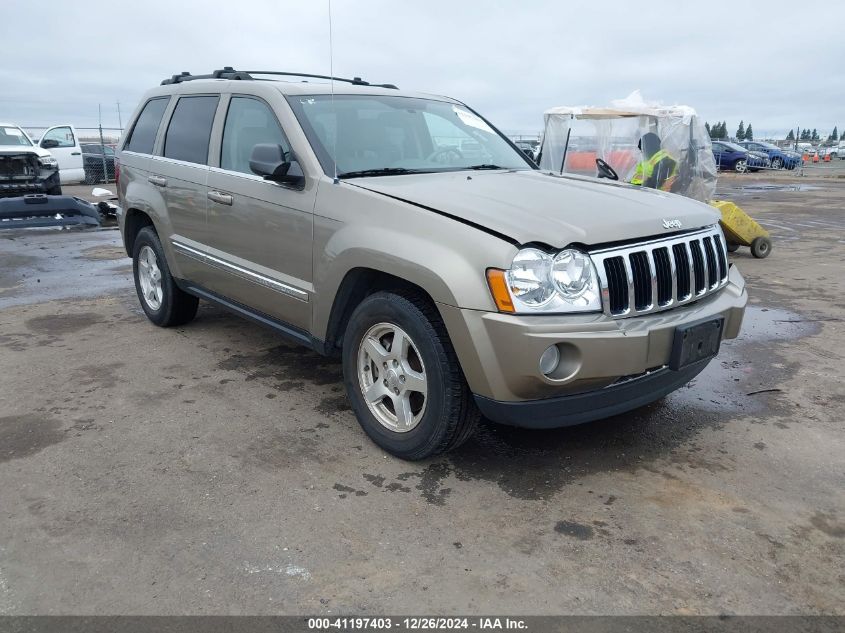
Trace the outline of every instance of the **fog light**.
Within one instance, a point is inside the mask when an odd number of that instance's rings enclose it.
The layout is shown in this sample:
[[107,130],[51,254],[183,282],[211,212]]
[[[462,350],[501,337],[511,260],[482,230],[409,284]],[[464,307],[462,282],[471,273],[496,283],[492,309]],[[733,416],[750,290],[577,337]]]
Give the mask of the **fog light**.
[[552,345],[545,350],[541,356],[539,362],[539,368],[542,374],[547,375],[551,374],[558,366],[560,359],[560,353],[558,348],[556,345]]

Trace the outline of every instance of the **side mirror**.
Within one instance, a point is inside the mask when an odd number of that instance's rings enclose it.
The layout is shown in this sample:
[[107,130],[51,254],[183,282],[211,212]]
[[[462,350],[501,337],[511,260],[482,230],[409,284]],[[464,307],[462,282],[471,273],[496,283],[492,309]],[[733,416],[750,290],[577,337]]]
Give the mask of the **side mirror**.
[[59,146],[59,142],[54,139],[44,139],[40,144],[42,148],[46,149],[50,149],[55,148]]
[[257,144],[253,148],[249,163],[252,172],[263,177],[267,180],[290,186],[298,187],[304,184],[304,175],[295,157],[292,152],[285,152],[282,146],[278,144]]

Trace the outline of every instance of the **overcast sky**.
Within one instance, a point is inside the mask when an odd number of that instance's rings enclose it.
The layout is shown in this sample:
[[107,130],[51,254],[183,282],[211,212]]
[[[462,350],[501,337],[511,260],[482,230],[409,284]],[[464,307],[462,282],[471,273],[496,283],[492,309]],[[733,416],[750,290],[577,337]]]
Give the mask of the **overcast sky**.
[[[845,130],[845,4],[842,0],[663,2],[605,0],[601,2],[430,0],[332,0],[335,75],[360,76],[374,82],[393,82],[404,88],[452,96],[465,101],[508,132],[534,132],[542,128],[542,111],[554,105],[602,105],[640,88],[644,99],[691,105],[708,121],[726,120],[731,134],[741,119],[752,123],[757,134],[783,135],[796,124],[828,133],[835,125]],[[183,70],[200,73],[227,65],[248,69],[270,69],[329,74],[328,0],[159,1],[124,2],[3,0],[0,24],[0,119],[34,127],[69,121],[79,126],[97,125],[99,103],[103,106],[103,126],[117,126],[119,100],[124,124],[145,90],[165,77]]]

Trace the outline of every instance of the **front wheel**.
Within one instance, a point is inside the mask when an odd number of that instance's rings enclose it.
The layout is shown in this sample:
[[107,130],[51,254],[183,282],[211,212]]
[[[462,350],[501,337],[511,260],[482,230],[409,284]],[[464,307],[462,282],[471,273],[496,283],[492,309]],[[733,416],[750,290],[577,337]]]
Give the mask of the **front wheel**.
[[735,243],[728,242],[727,245],[727,251],[731,253],[736,252],[740,247],[740,245]]
[[176,284],[170,272],[158,235],[152,227],[145,227],[138,234],[135,240],[133,250],[133,271],[136,289],[142,308],[151,322],[161,327],[168,327],[182,325],[192,320],[197,313],[199,299],[182,291]]
[[410,292],[399,294],[380,292],[368,297],[356,308],[349,320],[343,343],[343,372],[348,398],[362,428],[375,443],[388,452],[403,459],[419,460],[456,448],[471,436],[480,416],[441,317],[430,300],[418,293]]
[[734,164],[734,169],[736,173],[745,173],[747,170],[747,164],[745,160],[739,160]]
[[773,169],[780,169],[783,167],[783,163],[782,159],[778,158],[774,158],[771,163],[772,170]]

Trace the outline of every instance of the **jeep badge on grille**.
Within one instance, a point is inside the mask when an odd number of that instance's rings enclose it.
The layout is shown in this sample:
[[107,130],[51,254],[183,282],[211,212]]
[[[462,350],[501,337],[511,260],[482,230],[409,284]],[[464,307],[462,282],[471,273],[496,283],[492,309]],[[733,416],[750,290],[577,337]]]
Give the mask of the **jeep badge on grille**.
[[663,219],[662,225],[664,229],[679,229],[683,226],[679,219]]

